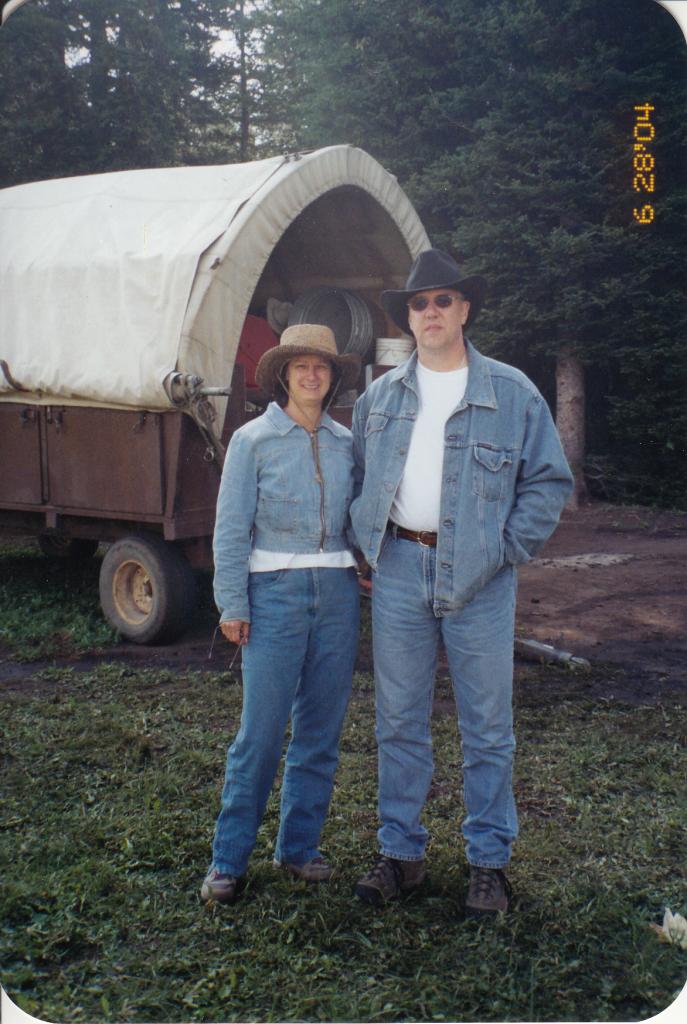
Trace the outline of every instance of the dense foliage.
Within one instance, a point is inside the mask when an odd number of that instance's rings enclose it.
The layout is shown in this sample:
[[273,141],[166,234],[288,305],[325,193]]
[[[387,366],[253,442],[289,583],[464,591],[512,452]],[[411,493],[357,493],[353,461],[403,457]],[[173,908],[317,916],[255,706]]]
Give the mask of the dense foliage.
[[0,133],[4,141],[0,158],[0,185],[80,173],[193,163],[232,162],[253,157],[249,134],[249,115],[258,102],[259,86],[252,64],[255,9],[247,15],[244,2],[228,3],[218,0],[120,0],[114,5],[97,0],[32,0],[10,17],[2,31],[0,50]]
[[[422,5],[405,0],[122,0],[112,5],[93,0],[30,0],[5,25],[0,46],[0,132],[5,143],[0,158],[0,184],[109,169],[242,160],[285,150],[348,142],[362,147],[398,176],[417,208],[433,240],[490,278],[490,299],[474,336],[482,348],[520,365],[554,399],[553,368],[559,352],[571,353],[586,365],[588,475],[593,491],[609,498],[687,506],[684,460],[687,449],[684,242],[686,235],[685,141],[687,108],[684,37],[669,13],[651,0],[573,0],[562,6],[555,0],[437,0]],[[634,192],[633,179],[642,172],[655,174],[655,193]],[[645,151],[635,152],[637,121],[648,121]],[[656,212],[652,223],[639,223],[634,215],[649,201]]]
[[[562,6],[554,0],[442,0],[417,6],[401,0],[288,0],[280,26],[282,52],[291,46],[299,143],[307,148],[344,139],[362,146],[397,173],[421,215],[433,241],[487,274],[491,284],[489,303],[475,333],[481,347],[523,367],[553,400],[553,364],[559,352],[574,353],[587,366],[588,473],[593,491],[614,499],[687,504],[683,467],[687,448],[684,240],[687,235],[685,177],[685,41],[669,12],[645,0],[621,4],[574,0]],[[655,195],[633,191],[634,174],[655,162]],[[656,133],[644,152],[635,152],[635,127],[641,119],[652,126],[638,131],[640,139]],[[643,225],[633,216],[649,199],[655,208],[655,221]],[[634,109],[648,102],[653,111]]]

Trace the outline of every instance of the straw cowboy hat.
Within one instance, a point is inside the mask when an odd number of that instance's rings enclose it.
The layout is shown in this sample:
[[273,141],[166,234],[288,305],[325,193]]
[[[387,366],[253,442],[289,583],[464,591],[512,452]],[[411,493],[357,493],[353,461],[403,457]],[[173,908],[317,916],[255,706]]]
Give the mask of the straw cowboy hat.
[[354,353],[338,354],[334,333],[326,325],[310,324],[296,324],[289,327],[282,333],[279,345],[267,350],[259,360],[255,373],[255,378],[259,387],[270,397],[275,394],[286,363],[298,356],[315,355],[324,357],[330,361],[340,376],[339,385],[341,390],[348,390],[356,385],[360,374],[360,357]]
[[381,303],[396,324],[407,334],[411,334],[408,318],[408,300],[416,293],[444,288],[458,290],[471,304],[465,327],[473,323],[484,301],[487,285],[485,279],[478,275],[463,278],[461,269],[451,256],[437,249],[430,249],[421,253],[413,262],[404,290],[388,290],[381,293]]

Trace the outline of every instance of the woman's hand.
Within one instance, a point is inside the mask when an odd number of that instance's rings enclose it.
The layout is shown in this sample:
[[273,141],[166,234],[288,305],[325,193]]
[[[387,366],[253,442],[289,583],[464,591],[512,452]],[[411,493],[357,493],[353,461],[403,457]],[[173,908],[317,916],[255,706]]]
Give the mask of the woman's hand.
[[372,589],[372,576],[370,567],[363,555],[359,551],[355,551],[354,556],[356,557],[357,565],[356,572],[358,579],[359,587],[369,595]]
[[240,645],[247,645],[250,633],[250,623],[242,620],[228,620],[220,623],[220,628],[223,635],[229,642]]

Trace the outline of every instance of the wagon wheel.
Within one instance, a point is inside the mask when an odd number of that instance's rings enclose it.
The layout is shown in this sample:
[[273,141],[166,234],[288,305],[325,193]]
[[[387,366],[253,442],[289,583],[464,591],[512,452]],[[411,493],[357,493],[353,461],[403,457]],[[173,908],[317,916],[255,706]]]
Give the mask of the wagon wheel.
[[140,644],[164,643],[176,638],[189,626],[195,599],[195,580],[188,562],[179,550],[154,535],[126,537],[113,543],[105,554],[100,573],[100,597],[102,609],[108,621],[124,638]]
[[56,534],[44,534],[38,536],[38,543],[41,550],[46,557],[69,559],[76,561],[86,561],[94,555],[99,545],[98,540],[83,538],[73,538]]

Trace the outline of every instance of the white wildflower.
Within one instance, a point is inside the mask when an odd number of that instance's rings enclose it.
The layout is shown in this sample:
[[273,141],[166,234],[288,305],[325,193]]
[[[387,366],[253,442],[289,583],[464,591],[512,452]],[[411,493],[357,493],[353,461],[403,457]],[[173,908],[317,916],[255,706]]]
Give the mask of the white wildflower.
[[687,919],[679,913],[673,914],[669,908],[666,907],[661,931],[666,941],[677,945],[684,949],[687,949]]

